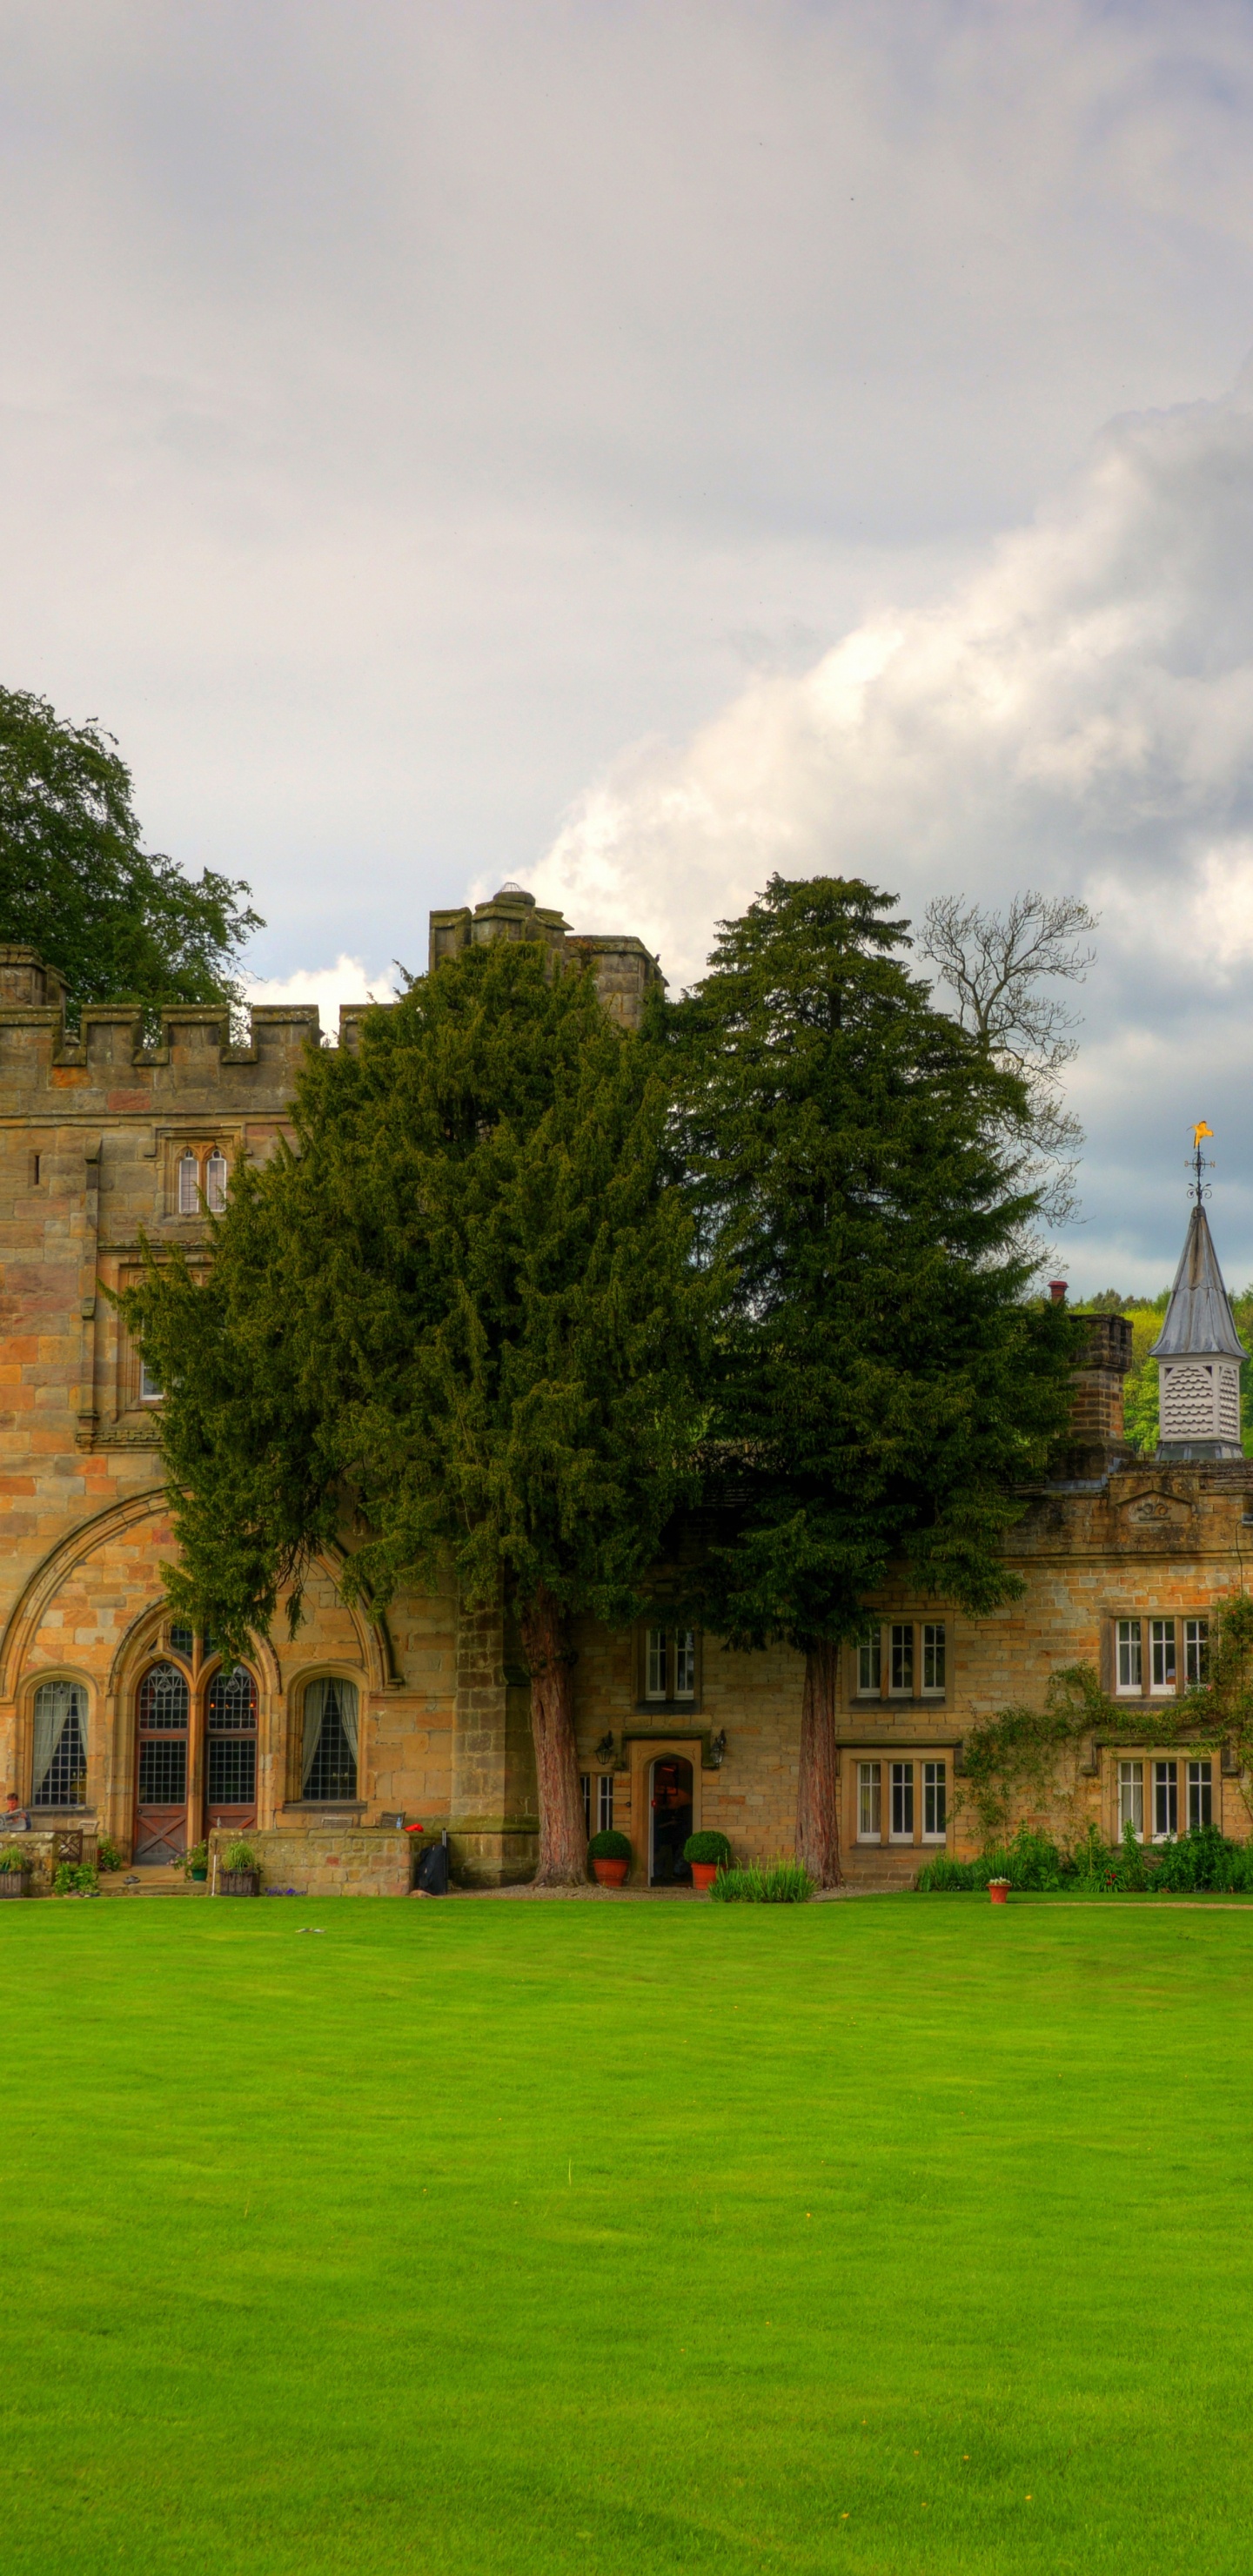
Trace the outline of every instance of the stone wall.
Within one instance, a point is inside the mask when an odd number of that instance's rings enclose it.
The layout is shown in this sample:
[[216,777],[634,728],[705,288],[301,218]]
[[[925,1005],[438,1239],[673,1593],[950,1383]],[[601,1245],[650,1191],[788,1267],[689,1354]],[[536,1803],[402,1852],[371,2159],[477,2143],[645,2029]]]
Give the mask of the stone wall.
[[[301,1895],[408,1896],[412,1878],[412,1839],[404,1833],[350,1826],[288,1831],[249,1832],[246,1839],[259,1858],[263,1889],[292,1890]],[[210,1837],[210,1889],[215,1853],[221,1870],[224,1853],[235,1835],[215,1832]]]

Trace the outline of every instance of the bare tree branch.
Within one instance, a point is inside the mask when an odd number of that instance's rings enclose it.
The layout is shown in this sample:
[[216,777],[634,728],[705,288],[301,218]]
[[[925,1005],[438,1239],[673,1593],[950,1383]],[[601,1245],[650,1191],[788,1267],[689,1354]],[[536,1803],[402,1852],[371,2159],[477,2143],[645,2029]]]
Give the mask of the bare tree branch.
[[1030,889],[1014,896],[1003,914],[949,897],[934,899],[926,910],[919,947],[956,998],[956,1017],[1001,1062],[1022,1076],[1028,1091],[1029,1113],[1020,1177],[1042,1191],[1041,1214],[1055,1227],[1071,1222],[1078,1210],[1073,1168],[1085,1138],[1080,1123],[1062,1103],[1061,1071],[1076,1055],[1079,1017],[1052,986],[1083,981],[1096,953],[1086,942],[1097,929],[1099,917],[1077,897],[1050,897]]

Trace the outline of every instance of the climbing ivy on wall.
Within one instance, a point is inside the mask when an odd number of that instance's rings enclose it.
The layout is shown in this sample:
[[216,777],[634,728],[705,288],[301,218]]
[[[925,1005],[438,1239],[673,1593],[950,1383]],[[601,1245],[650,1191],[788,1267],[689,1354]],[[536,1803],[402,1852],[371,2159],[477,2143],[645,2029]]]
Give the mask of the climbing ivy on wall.
[[1166,1748],[1180,1742],[1211,1753],[1221,1741],[1229,1744],[1241,1776],[1241,1793],[1253,1813],[1246,1776],[1253,1770],[1253,1597],[1241,1590],[1211,1617],[1210,1679],[1176,1701],[1139,1704],[1109,1697],[1092,1665],[1080,1663],[1063,1668],[1049,1678],[1043,1708],[1010,1705],[970,1730],[964,1745],[964,1791],[987,1841],[1005,1832],[1014,1807],[1030,1794],[1041,1805],[1058,1797],[1063,1757],[1093,1735]]

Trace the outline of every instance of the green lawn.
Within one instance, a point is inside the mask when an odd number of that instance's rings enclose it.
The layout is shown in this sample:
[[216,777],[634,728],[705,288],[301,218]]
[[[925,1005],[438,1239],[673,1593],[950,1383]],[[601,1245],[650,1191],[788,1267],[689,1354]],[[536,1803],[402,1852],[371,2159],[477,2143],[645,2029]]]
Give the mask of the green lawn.
[[1253,2554],[1253,1923],[1236,1911],[889,1900],[803,1909],[312,1901],[28,1904],[0,1909],[4,2048],[1,2555],[4,2570],[340,2576],[340,2571],[810,2571],[1201,2571],[1246,2576]]

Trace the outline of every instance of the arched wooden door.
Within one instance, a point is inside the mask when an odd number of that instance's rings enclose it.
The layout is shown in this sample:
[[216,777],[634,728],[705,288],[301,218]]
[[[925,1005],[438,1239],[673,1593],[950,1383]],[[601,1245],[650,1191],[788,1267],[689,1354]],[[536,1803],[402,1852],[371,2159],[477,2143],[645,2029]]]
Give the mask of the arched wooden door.
[[133,1851],[136,1864],[169,1864],[187,1849],[187,1790],[189,1691],[186,1676],[169,1661],[154,1664],[143,1677],[138,1696],[137,1720],[136,1813]]

